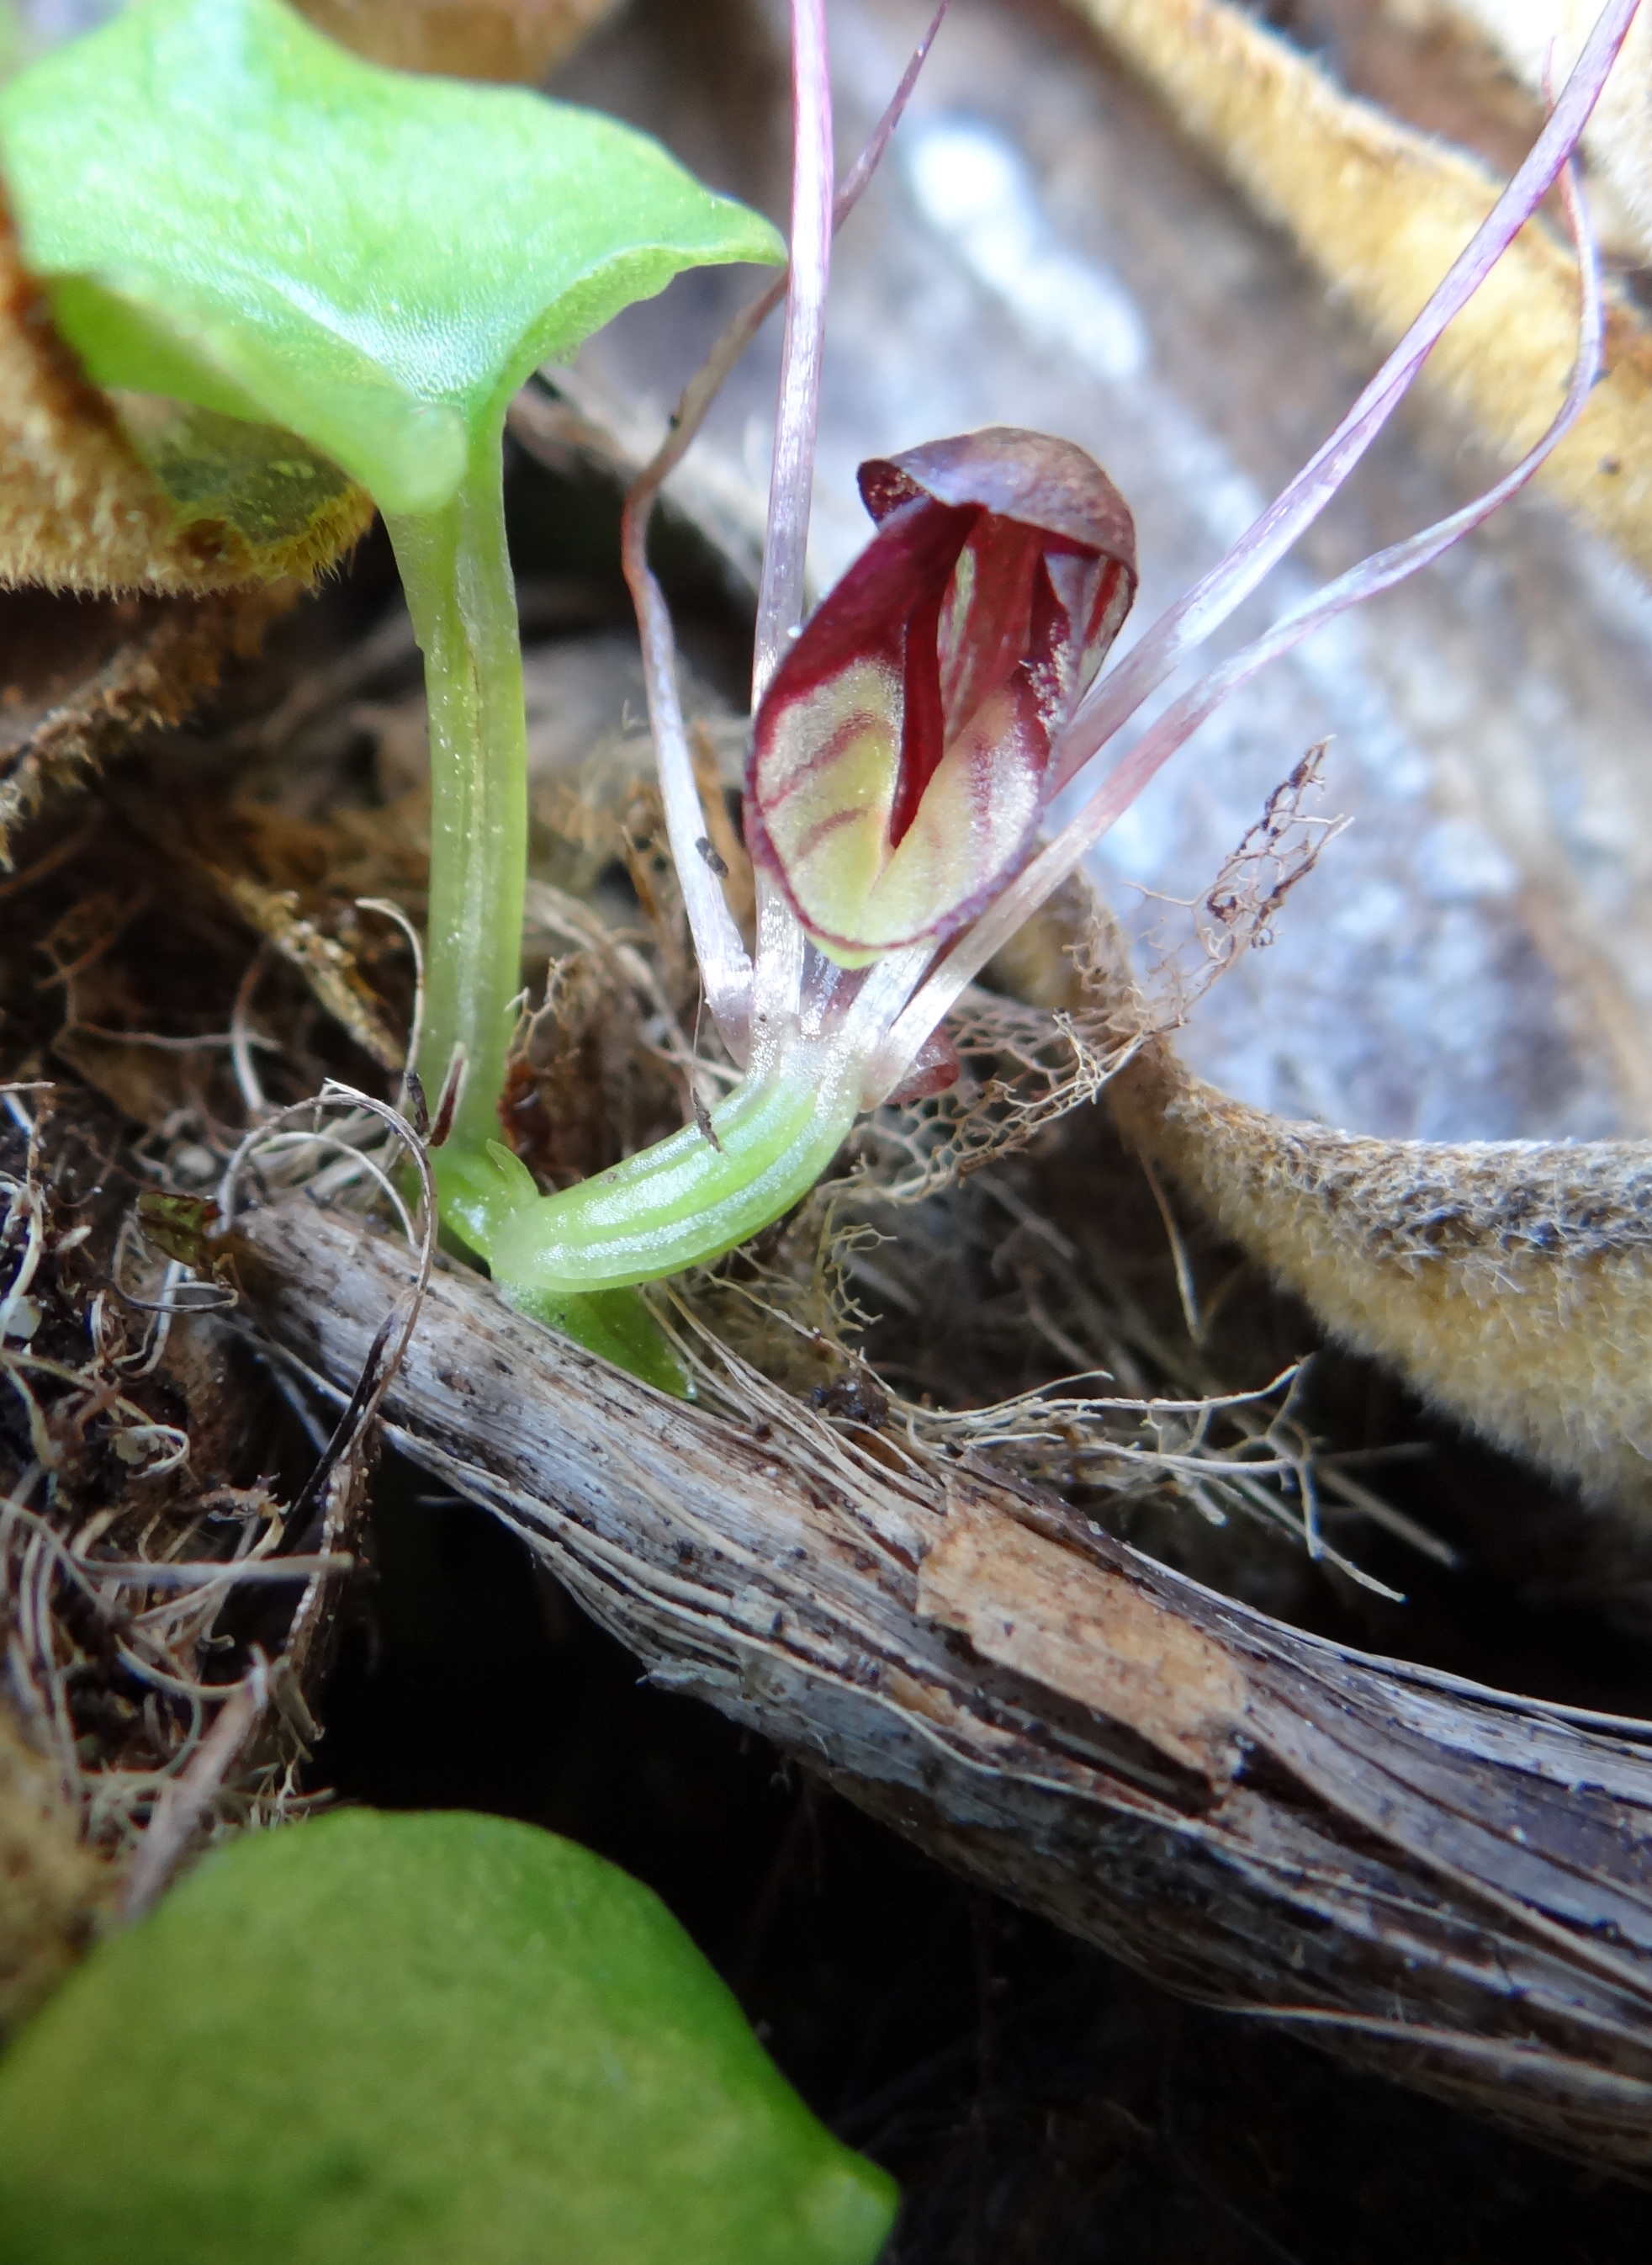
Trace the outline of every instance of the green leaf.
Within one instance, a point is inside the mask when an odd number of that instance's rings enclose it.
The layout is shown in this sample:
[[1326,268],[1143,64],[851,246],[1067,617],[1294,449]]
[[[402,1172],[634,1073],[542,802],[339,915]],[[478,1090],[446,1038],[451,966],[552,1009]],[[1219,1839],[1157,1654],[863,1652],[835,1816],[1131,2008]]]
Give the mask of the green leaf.
[[355,1810],[243,1839],[207,1858],[139,1927],[104,1943],[26,2030],[0,2071],[0,2261],[12,2265],[871,2265],[889,2229],[893,2196],[884,2175],[835,2145],[778,2078],[724,1987],[651,1893],[588,1852],[529,1826],[471,1814],[389,1815]]
[[0,157],[30,268],[47,282],[57,323],[98,382],[289,429],[344,468],[387,513],[430,513],[455,493],[474,441],[497,426],[512,392],[539,361],[565,356],[628,302],[653,294],[689,265],[783,258],[780,239],[766,221],[702,187],[652,141],[609,120],[530,93],[389,70],[354,58],[274,0],[137,0],[106,27],[43,58],[0,91]]

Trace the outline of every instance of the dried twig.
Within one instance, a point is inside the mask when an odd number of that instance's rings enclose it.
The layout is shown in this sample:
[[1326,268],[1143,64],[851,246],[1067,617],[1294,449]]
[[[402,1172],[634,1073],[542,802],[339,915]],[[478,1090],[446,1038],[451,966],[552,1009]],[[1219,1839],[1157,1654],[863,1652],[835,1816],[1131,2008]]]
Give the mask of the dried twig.
[[[392,1437],[416,1461],[515,1526],[588,1607],[668,1682],[773,1737],[922,1846],[1188,1994],[1294,2027],[1338,2052],[1593,2160],[1652,2168],[1652,1730],[1532,1702],[1299,1635],[1168,1571],[1097,1532],[1055,1500],[851,1421],[837,1427],[731,1360],[719,1366],[720,1414],[669,1402],[503,1309],[479,1281],[439,1272],[383,1409]],[[263,1330],[336,1398],[346,1393],[384,1313],[407,1289],[412,1261],[371,1230],[287,1204],[245,1218],[237,1244]]]

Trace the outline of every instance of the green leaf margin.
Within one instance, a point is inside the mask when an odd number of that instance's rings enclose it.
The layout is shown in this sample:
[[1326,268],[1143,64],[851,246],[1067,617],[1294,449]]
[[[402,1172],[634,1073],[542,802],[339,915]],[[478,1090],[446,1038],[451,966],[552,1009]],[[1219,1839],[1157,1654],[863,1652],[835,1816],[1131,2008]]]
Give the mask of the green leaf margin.
[[694,265],[783,259],[782,240],[761,216],[703,188],[652,140],[612,120],[528,92],[391,70],[354,57],[276,0],[137,0],[106,26],[41,58],[0,90],[0,158],[30,269],[47,285],[55,320],[96,382],[279,426],[304,437],[392,513],[431,513],[452,498],[477,439],[497,427],[512,392],[541,361],[564,357],[616,313]]
[[243,1838],[208,1855],[141,1925],[103,1943],[25,2031],[0,2070],[0,2261],[11,2265],[871,2265],[893,2216],[893,2189],[883,2174],[835,2144],[776,2074],[728,1992],[653,1894],[592,1853],[529,1825],[475,1814],[346,1811]]

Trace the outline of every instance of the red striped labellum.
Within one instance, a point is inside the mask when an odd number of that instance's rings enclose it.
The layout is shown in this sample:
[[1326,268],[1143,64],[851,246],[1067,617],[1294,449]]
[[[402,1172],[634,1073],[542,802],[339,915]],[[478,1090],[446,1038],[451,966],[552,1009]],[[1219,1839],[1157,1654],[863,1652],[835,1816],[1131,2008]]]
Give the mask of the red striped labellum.
[[1116,488],[1083,450],[1066,441],[1011,428],[991,428],[862,464],[858,484],[878,532],[818,608],[778,667],[757,713],[746,787],[746,832],[753,854],[777,876],[803,926],[829,956],[854,966],[907,943],[945,937],[977,914],[1027,855],[1051,790],[1051,747],[1091,681],[1132,601],[1136,582],[1132,518]]

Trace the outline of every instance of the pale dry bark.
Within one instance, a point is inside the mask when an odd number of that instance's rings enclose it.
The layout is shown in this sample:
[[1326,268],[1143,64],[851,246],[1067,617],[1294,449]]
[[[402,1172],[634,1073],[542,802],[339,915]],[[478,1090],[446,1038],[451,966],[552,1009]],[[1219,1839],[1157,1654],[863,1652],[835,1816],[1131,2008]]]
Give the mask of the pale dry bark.
[[[1185,1994],[1291,2027],[1346,2057],[1597,2162],[1652,2169],[1652,1729],[1564,1712],[1312,1638],[1211,1593],[985,1466],[916,1454],[887,1433],[832,1423],[727,1366],[724,1414],[668,1401],[506,1310],[480,1280],[440,1273],[382,1409],[390,1438],[417,1463],[509,1523],[655,1678],[766,1735],[927,1850]],[[411,1289],[413,1258],[370,1227],[295,1201],[251,1213],[238,1229],[237,1259],[261,1336],[338,1399],[352,1391],[386,1315]]]

